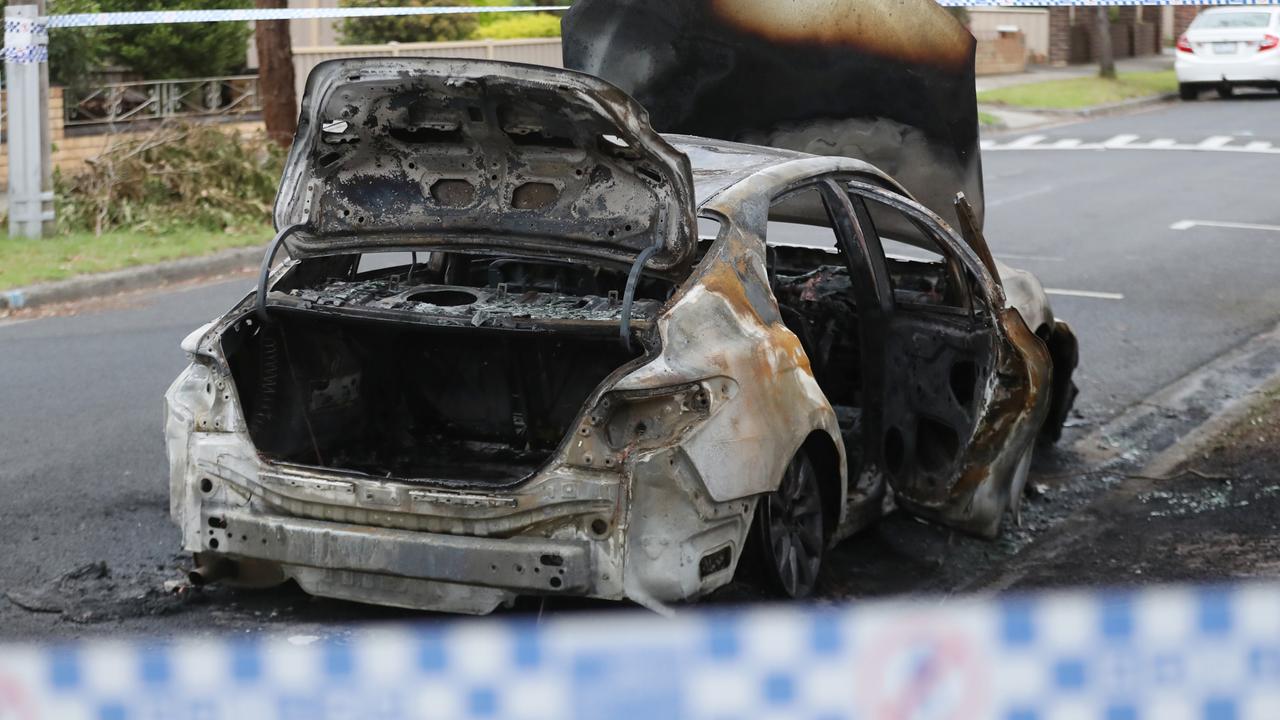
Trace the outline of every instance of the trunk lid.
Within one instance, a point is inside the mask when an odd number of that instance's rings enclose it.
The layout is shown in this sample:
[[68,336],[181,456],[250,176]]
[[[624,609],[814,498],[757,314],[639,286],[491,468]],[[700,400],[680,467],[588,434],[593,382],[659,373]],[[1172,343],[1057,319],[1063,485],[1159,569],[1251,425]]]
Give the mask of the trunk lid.
[[1186,36],[1198,54],[1217,55],[1252,54],[1257,51],[1260,43],[1268,33],[1275,33],[1275,15],[1269,8],[1220,10],[1203,14],[1187,29]]
[[687,157],[673,148],[651,128],[646,112],[625,93],[604,81],[576,72],[489,61],[414,58],[340,59],[317,65],[308,79],[297,133],[274,208],[276,226],[306,225],[285,242],[292,257],[443,247],[500,250],[508,248],[543,256],[571,255],[631,263],[648,247],[658,247],[647,265],[652,271],[671,273],[688,265],[696,247],[692,175]]

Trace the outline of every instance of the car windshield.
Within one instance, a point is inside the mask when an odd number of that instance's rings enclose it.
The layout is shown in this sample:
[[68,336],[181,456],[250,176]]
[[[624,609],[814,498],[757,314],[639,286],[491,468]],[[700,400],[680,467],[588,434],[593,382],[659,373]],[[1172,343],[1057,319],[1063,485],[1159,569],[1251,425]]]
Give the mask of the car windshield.
[[1205,13],[1199,16],[1191,25],[1192,29],[1258,28],[1264,28],[1269,25],[1271,14],[1266,12],[1234,12],[1230,13]]

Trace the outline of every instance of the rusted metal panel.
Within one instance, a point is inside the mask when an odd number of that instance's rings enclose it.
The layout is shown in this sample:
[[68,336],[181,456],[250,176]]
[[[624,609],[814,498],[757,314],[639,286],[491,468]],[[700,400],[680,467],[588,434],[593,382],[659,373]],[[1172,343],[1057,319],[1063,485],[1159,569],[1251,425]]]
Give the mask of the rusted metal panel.
[[577,0],[564,21],[566,66],[602,77],[628,92],[650,111],[655,127],[664,132],[681,133],[867,160],[899,180],[915,196],[954,225],[953,197],[957,191],[966,192],[981,223],[983,198],[974,77],[974,37],[933,0]]
[[688,160],[653,131],[642,108],[616,88],[597,79],[556,70],[484,61],[404,58],[329,61],[317,67],[309,79],[297,135],[285,169],[275,209],[276,226],[304,225],[286,241],[291,256],[300,258],[347,252],[416,249],[442,245],[516,248],[549,256],[572,254],[629,264],[645,248],[659,248],[647,265],[656,272],[686,268],[695,244],[693,191]]

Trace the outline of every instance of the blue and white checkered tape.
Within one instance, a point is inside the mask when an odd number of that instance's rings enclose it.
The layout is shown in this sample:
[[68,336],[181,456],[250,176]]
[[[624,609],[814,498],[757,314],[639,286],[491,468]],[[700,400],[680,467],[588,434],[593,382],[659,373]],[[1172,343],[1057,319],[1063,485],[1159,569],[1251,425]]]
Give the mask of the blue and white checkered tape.
[[[28,45],[9,47],[5,47],[0,55],[0,59],[6,62],[11,62],[21,64],[30,64],[47,62],[48,58],[47,45]],[[0,720],[8,720],[1,717]]]
[[6,19],[4,24],[5,38],[5,46],[0,56],[3,61],[24,64],[46,62],[48,57],[46,44],[47,38],[47,26],[43,19],[21,18],[23,19]]
[[865,602],[841,608],[798,606],[732,611],[685,611],[672,620],[625,611],[589,616],[560,616],[543,623],[486,619],[344,630],[328,639],[252,637],[145,642],[101,641],[68,645],[0,647],[0,716],[3,720],[178,718],[197,720],[385,718],[509,718],[513,720],[704,720],[774,718],[893,720],[1274,720],[1280,717],[1280,585],[1211,589],[1170,589],[1117,594],[1069,594],[939,602]]

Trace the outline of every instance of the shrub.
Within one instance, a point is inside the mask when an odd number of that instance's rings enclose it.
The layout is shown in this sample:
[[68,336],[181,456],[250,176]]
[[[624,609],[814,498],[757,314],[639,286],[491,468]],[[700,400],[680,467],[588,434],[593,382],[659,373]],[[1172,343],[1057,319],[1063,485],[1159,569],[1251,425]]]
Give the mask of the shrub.
[[89,162],[85,171],[69,179],[59,174],[55,180],[59,227],[64,231],[89,230],[99,234],[107,230],[126,229],[160,232],[181,225],[227,230],[246,225],[260,225],[268,221],[282,170],[285,152],[260,133],[244,136],[207,125],[165,124],[148,133],[118,136],[103,153]]
[[[150,79],[191,78],[232,74],[245,66],[250,27],[245,22],[219,22],[142,25],[110,27],[103,30],[109,42],[109,54],[118,62]],[[102,10],[114,12],[157,10],[197,10],[243,8],[253,6],[246,0],[97,0]]]
[[552,13],[520,13],[504,15],[495,21],[479,26],[472,36],[477,39],[491,39],[495,40],[525,38],[559,37],[561,33],[561,19]]
[[[49,34],[48,43],[50,80],[53,85],[80,86],[87,81],[89,73],[100,65],[107,52],[107,40],[105,28],[61,28]],[[101,8],[96,0],[49,0],[47,12],[51,14],[74,14],[99,12]],[[6,0],[0,0],[0,12],[6,5]]]
[[[465,40],[475,30],[477,23],[475,15],[467,14],[433,16],[429,15],[351,18],[344,19],[339,27],[339,41],[344,44],[383,44],[389,42],[420,42]],[[398,0],[394,5],[410,7],[455,6],[462,4],[457,0]],[[381,0],[342,0],[343,7],[377,7],[387,4]]]

